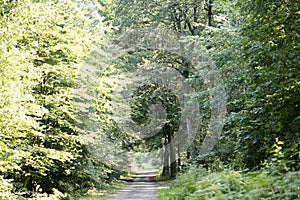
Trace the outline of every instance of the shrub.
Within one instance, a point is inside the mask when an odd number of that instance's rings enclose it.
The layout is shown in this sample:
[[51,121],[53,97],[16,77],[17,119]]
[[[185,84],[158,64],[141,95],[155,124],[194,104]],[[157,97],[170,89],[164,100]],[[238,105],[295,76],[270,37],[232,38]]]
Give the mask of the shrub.
[[221,172],[209,172],[203,169],[192,169],[187,172],[178,176],[176,180],[171,181],[167,183],[165,188],[161,188],[159,192],[159,200],[178,200],[185,199],[189,200],[222,199],[295,199],[300,198],[300,193],[298,192],[300,188],[300,172],[288,172],[284,174],[279,174],[275,175],[269,171],[265,170],[247,173],[243,174],[239,172],[231,170],[225,170]]

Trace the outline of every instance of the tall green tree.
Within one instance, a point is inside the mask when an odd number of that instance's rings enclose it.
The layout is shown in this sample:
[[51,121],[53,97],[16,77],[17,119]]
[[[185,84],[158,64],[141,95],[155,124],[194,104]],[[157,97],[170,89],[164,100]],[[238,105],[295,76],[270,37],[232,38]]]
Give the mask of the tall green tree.
[[[83,141],[81,136],[82,130],[76,114],[74,92],[74,88],[78,81],[77,75],[81,68],[80,63],[84,63],[92,48],[97,46],[103,38],[103,27],[98,16],[91,7],[82,2],[81,4],[67,0],[62,2],[50,1],[37,1],[23,0],[16,3],[5,1],[3,5],[6,10],[1,13],[1,49],[0,53],[1,65],[0,71],[1,75],[0,136],[0,168],[1,182],[6,188],[1,188],[0,195],[10,192],[13,199],[13,194],[25,197],[41,198],[38,193],[51,194],[58,190],[57,195],[64,193],[72,194],[81,193],[94,186],[101,185],[101,181],[97,177],[105,177],[105,173],[97,167],[98,163],[87,150],[87,144]],[[4,198],[10,199],[10,195]],[[98,168],[99,172],[93,170]]]
[[299,55],[299,2],[291,1],[251,1],[241,1],[242,11],[247,17],[242,21],[244,25],[242,31],[247,37],[244,47],[244,53],[248,76],[247,81],[248,85],[245,94],[245,107],[244,114],[245,118],[242,123],[243,129],[243,138],[241,142],[244,147],[246,152],[245,161],[250,168],[260,165],[263,160],[270,156],[270,151],[275,143],[276,138],[284,142],[284,151],[290,167],[294,169],[299,169],[299,150]]
[[[227,20],[223,20],[226,16],[227,8],[222,10],[222,6],[226,3],[223,1],[170,1],[166,0],[158,1],[136,1],[132,2],[126,1],[116,1],[111,2],[107,1],[101,1],[101,2],[105,8],[113,10],[113,14],[106,19],[113,24],[117,30],[114,34],[117,34],[123,31],[146,28],[164,28],[172,30],[178,33],[178,38],[184,40],[185,36],[194,41],[198,46],[200,40],[199,37],[205,32],[205,36],[212,38],[209,34],[213,35],[213,34],[217,29],[221,29],[221,26],[228,27],[226,23],[231,24]],[[187,46],[182,41],[181,47],[177,56],[171,55],[165,52],[158,52],[154,62],[166,63],[171,67],[175,69],[187,80],[192,81],[196,85],[201,83],[201,78],[194,74],[198,72],[193,71],[193,67],[188,60],[189,55],[186,55],[186,50]],[[194,147],[190,148],[187,154],[189,158],[193,159],[196,157],[195,154],[198,150],[197,146],[202,142],[200,138],[197,143],[194,144]],[[202,128],[201,133],[198,137],[203,137],[209,126],[203,125]],[[198,86],[199,94],[208,88]],[[206,40],[204,45],[208,48],[212,48]],[[206,94],[201,101],[207,101],[207,92]],[[140,55],[147,57],[144,52],[140,52]],[[138,57],[139,52],[135,53],[130,56],[136,55]],[[209,112],[207,113],[207,118],[209,118]],[[199,122],[199,124],[204,123],[206,122]],[[189,126],[189,123],[187,118],[187,123]],[[223,32],[226,32],[224,27]],[[206,106],[206,111],[209,110]],[[178,164],[181,162],[178,159]]]

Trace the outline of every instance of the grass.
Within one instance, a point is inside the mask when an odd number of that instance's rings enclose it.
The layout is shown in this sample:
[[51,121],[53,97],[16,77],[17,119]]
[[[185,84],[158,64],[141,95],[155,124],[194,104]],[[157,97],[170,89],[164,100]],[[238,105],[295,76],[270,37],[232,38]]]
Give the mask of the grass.
[[106,194],[90,194],[84,197],[81,197],[80,200],[98,200],[102,199],[106,197]]
[[84,196],[78,199],[81,200],[98,200],[103,199],[110,193],[118,190],[122,188],[126,185],[126,183],[125,181],[117,180],[113,182],[112,183],[112,184],[108,186],[108,187],[103,190],[99,191],[95,190],[91,190]]

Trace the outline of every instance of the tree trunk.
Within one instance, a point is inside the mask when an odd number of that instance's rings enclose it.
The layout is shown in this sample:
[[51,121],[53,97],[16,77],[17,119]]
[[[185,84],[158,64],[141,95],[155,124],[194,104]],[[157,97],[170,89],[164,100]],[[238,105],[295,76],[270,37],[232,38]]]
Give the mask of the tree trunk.
[[169,167],[170,165],[169,160],[169,156],[168,149],[166,148],[168,143],[167,139],[165,136],[163,147],[163,168],[162,175],[164,176],[169,175]]
[[170,154],[171,170],[171,178],[175,178],[176,176],[177,170],[177,166],[175,152],[173,142],[171,142],[170,145]]
[[181,170],[181,165],[180,152],[180,143],[178,143],[178,145],[177,149],[178,147],[177,151],[178,149],[177,155],[178,153],[177,157],[178,155],[177,164],[177,172],[180,172]]
[[208,9],[207,7],[208,14],[207,12],[208,16],[208,26],[212,26],[213,15],[212,10],[213,0],[209,0],[208,3]]
[[173,138],[174,133],[172,129],[169,125],[166,125],[166,128],[168,140],[169,150],[170,166],[170,172],[171,172],[170,174],[171,178],[175,178],[177,169],[176,157],[175,152],[174,144],[172,140]]

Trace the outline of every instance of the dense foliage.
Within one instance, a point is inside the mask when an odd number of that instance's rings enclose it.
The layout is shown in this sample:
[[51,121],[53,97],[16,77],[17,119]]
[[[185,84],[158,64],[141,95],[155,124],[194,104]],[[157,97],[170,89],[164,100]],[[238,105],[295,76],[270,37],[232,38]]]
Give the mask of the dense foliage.
[[0,172],[1,180],[0,199],[14,199],[18,197],[29,197],[39,199],[50,194],[57,196],[74,195],[81,194],[93,187],[103,187],[108,178],[109,163],[105,166],[89,152],[89,145],[81,138],[82,126],[76,115],[74,104],[74,90],[78,81],[76,77],[83,63],[93,47],[96,47],[103,38],[104,27],[101,23],[101,18],[90,14],[93,10],[97,10],[96,6],[88,8],[83,2],[79,3],[72,1],[1,1],[1,49],[0,54],[1,64],[0,68],[1,78],[0,97],[1,101],[0,110]]
[[[286,0],[234,0],[186,0],[158,0],[154,1],[104,0],[64,1],[50,0],[0,0],[0,199],[15,199],[70,198],[84,194],[90,189],[101,189],[128,168],[131,152],[147,152],[162,149],[162,175],[176,179],[167,183],[167,189],[160,191],[161,199],[295,199],[299,198],[300,162],[300,89],[299,54],[300,50],[299,27],[300,5],[298,1]],[[150,123],[154,105],[161,105],[166,111],[165,123],[161,130],[153,137],[142,138],[124,131],[114,113],[120,84],[130,70],[143,69],[161,62],[178,72],[194,89],[201,117],[193,119],[198,125],[193,139],[188,132],[189,148],[183,151],[179,145],[171,142],[178,134],[178,125],[181,114],[178,95],[163,85],[146,82],[136,89],[130,99],[128,114],[132,121],[140,125]],[[191,61],[194,54],[186,49],[198,50],[204,48],[222,77],[226,91],[227,111],[221,136],[211,152],[203,155],[201,147],[205,137],[211,131],[209,121],[213,114],[209,84],[213,85],[198,74]],[[159,33],[148,30],[172,30],[180,44],[176,52],[169,51],[151,46]],[[148,46],[142,45],[124,52],[116,47],[139,44],[139,40],[150,42]],[[131,37],[130,30],[146,30],[145,38]],[[190,122],[186,119],[187,131]]]
[[[192,165],[206,168],[213,171],[228,168],[250,171],[260,170],[266,177],[266,187],[274,187],[267,184],[269,179],[279,184],[283,177],[293,175],[292,187],[293,196],[283,195],[277,198],[298,198],[295,194],[299,174],[292,171],[299,171],[299,74],[299,3],[294,1],[217,1],[139,1],[131,3],[116,0],[114,6],[106,7],[114,11],[108,18],[118,28],[116,33],[127,30],[153,27],[157,28],[164,27],[186,35],[178,34],[181,39],[188,38],[205,47],[221,72],[226,85],[227,97],[227,115],[224,125],[223,133],[213,151],[203,156],[201,149],[203,138],[210,128],[207,124],[211,112],[205,84],[201,83],[201,77],[197,77],[190,64],[185,62],[184,55],[180,58],[165,53],[164,56],[156,56],[163,62],[179,71],[191,84],[200,82],[200,86],[194,85],[198,92],[201,110],[205,112],[204,117],[199,121],[200,127],[187,153],[178,156],[181,160],[176,161],[179,168]],[[180,182],[177,187],[164,195],[173,195],[172,199],[180,199],[180,195],[186,196],[185,192],[176,191],[184,182]],[[286,186],[270,192],[269,197],[274,193],[288,193],[290,188]],[[236,198],[243,198],[249,190],[245,187]],[[278,175],[273,180],[270,174],[272,172],[286,173]],[[200,188],[200,184],[194,184],[186,183],[188,187]],[[143,56],[145,61],[150,59],[138,50],[137,55]],[[251,173],[244,176],[249,178],[249,183],[252,176]],[[259,198],[254,195],[248,198]],[[163,138],[157,143],[163,143]],[[229,193],[227,197],[235,194]],[[204,198],[211,198],[214,196],[208,196]],[[226,197],[221,195],[221,199]]]
[[195,199],[199,200],[212,199],[290,199],[299,199],[299,171],[295,172],[290,172],[283,174],[271,174],[267,171],[258,171],[244,174],[240,172],[229,170],[225,170],[221,172],[214,172],[208,171],[202,168],[198,169],[192,168],[183,175],[178,176],[176,180],[168,183],[165,187],[159,191],[158,198],[162,200],[175,199],[177,200],[186,199],[190,200]]
[[[228,112],[223,134],[218,145],[212,155],[215,155],[224,162],[238,168],[256,169],[262,167],[266,159],[270,158],[276,139],[284,143],[282,152],[291,170],[299,170],[299,140],[294,138],[299,138],[299,76],[299,60],[298,56],[299,48],[299,34],[298,30],[299,12],[299,5],[295,2],[288,1],[276,2],[269,1],[265,3],[261,1],[254,2],[246,1],[219,1],[203,1],[199,2],[191,1],[159,1],[159,7],[156,2],[140,1],[131,4],[126,1],[117,1],[108,8],[115,12],[107,17],[118,28],[117,32],[130,29],[154,27],[166,27],[185,34],[189,38],[205,46],[222,74],[226,85],[228,100],[227,108]],[[167,63],[178,71],[192,83],[201,81],[201,78],[197,77],[191,66],[183,59],[166,54],[158,57],[155,61]],[[199,135],[194,141],[188,154],[192,154],[192,159],[199,163],[216,159],[208,155],[204,158],[198,153],[202,140],[202,136],[208,129],[205,120],[200,122],[203,129],[199,131]],[[149,60],[149,53],[146,57],[144,52],[136,52],[137,55]],[[206,91],[199,88],[199,98]],[[204,96],[201,104],[206,106],[207,100]],[[141,61],[131,60],[132,64]],[[206,112],[209,118],[209,108]]]

